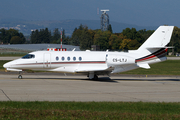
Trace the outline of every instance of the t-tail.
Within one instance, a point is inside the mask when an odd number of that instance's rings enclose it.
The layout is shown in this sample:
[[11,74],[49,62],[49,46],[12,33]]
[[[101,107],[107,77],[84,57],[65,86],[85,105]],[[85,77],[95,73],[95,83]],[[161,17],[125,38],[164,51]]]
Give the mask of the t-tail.
[[149,64],[163,61],[167,59],[166,56],[168,48],[167,46],[170,41],[172,34],[174,26],[160,26],[144,43],[136,50],[137,54],[136,55],[138,56],[135,61],[139,67],[146,68],[146,69],[150,68]]

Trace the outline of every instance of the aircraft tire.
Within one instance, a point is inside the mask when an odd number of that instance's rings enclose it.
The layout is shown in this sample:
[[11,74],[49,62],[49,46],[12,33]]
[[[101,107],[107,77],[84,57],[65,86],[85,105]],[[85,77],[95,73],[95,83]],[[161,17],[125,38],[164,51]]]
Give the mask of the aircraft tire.
[[96,75],[95,74],[93,79],[95,80],[98,80],[98,76]]
[[22,79],[22,75],[20,75],[19,74],[18,79]]

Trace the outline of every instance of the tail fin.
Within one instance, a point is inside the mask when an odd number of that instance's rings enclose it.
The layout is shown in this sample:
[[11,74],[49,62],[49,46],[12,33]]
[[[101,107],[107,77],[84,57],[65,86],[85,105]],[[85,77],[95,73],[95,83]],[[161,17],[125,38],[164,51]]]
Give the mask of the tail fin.
[[166,46],[170,41],[171,36],[173,31],[174,26],[160,26],[145,42],[140,46],[138,50],[140,51],[148,48],[161,48]]
[[[140,46],[136,52],[138,53],[137,57],[136,62],[137,63],[141,64],[141,62],[144,62],[148,64],[148,63],[152,63],[157,61],[158,58],[159,60],[161,61],[166,59],[164,58],[166,54],[168,47],[165,46],[170,42],[170,41],[172,34],[174,26],[160,26],[144,43]],[[163,59],[161,60],[160,60],[161,58]]]

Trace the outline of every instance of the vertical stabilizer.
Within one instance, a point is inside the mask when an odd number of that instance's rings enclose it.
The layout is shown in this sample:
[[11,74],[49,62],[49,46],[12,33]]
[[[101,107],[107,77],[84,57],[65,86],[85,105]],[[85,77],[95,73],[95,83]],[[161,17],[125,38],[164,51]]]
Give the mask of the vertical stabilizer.
[[161,49],[166,49],[166,46],[170,41],[172,34],[174,26],[160,26],[145,42],[139,47],[137,51],[139,55],[137,56],[139,57],[143,57],[154,53]]
[[138,50],[141,50],[139,51],[149,48],[157,48],[166,47],[166,46],[170,41],[174,26],[160,26],[145,42],[140,46]]
[[139,67],[147,68],[151,68],[147,65],[149,64],[158,62],[166,60],[166,54],[168,49],[167,45],[170,41],[172,34],[174,26],[160,26],[146,41],[142,44],[136,52],[136,62]]

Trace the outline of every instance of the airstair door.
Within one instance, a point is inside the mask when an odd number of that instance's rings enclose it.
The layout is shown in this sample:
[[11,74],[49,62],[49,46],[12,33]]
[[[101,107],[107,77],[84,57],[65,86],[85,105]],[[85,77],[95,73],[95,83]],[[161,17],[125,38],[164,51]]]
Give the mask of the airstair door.
[[46,53],[45,52],[44,57],[43,61],[44,59],[43,66],[45,68],[51,68],[51,54],[50,53]]

